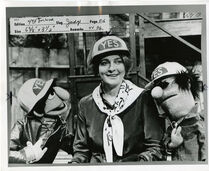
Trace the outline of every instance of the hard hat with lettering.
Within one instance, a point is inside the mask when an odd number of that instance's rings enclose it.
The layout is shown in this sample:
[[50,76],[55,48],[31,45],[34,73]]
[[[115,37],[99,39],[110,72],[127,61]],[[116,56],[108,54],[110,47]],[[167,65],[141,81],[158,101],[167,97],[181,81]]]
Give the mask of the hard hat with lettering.
[[188,70],[185,67],[180,64],[176,62],[166,62],[162,64],[161,64],[155,68],[153,72],[152,73],[151,78],[151,82],[150,82],[144,87],[149,89],[153,88],[154,84],[155,81],[159,79],[161,79],[165,77],[174,75],[178,74],[182,72],[186,72]]
[[54,81],[54,79],[48,80],[50,81],[45,81],[41,79],[37,78],[33,78],[28,80],[21,86],[21,87],[18,93],[18,100],[21,107],[25,112],[30,113],[31,111],[37,103],[39,101],[44,97],[52,85],[52,84]]
[[100,39],[95,43],[91,52],[90,52],[91,54],[87,57],[89,58],[87,63],[91,64],[94,60],[105,56],[109,54],[115,54],[122,53],[128,56],[130,55],[126,44],[121,38],[114,36],[105,36]]

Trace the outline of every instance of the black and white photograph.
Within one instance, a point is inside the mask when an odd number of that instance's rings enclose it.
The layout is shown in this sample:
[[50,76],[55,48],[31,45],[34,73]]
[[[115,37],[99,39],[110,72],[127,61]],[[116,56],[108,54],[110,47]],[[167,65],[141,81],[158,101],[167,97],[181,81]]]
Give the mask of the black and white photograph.
[[207,166],[208,162],[208,126],[207,87],[206,18],[206,4],[191,4],[189,5],[149,5],[77,6],[30,6],[6,7],[6,35],[7,89],[7,113],[3,113],[7,119],[6,127],[7,137],[7,168],[32,167],[51,167],[61,166],[67,169],[74,169],[78,166],[128,166],[134,166],[138,168],[149,165],[172,166],[178,165]]

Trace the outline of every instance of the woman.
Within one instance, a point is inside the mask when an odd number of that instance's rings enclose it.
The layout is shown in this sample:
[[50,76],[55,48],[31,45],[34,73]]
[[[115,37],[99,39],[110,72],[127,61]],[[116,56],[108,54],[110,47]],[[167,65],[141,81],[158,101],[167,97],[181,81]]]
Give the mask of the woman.
[[92,162],[90,163],[105,162],[146,161],[162,160],[163,156],[161,152],[161,148],[160,141],[163,135],[163,122],[158,118],[157,111],[149,93],[138,87],[124,78],[130,69],[131,65],[128,48],[123,40],[115,36],[106,36],[97,41],[94,45],[89,60],[93,67],[94,72],[101,77],[101,84],[94,89],[93,93],[81,99],[79,105],[79,110],[77,128],[74,143],[74,156],[72,160],[73,163],[77,163]]

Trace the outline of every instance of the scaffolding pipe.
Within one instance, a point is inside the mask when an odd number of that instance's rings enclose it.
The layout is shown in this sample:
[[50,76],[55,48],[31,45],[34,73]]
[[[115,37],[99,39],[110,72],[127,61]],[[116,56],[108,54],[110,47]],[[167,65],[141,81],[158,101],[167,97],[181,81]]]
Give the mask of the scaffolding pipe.
[[201,50],[187,41],[183,39],[179,36],[173,33],[172,33],[166,29],[161,27],[161,26],[151,19],[141,14],[136,14],[148,21],[152,24],[159,28],[161,30],[173,37],[183,43],[197,52],[201,54]]

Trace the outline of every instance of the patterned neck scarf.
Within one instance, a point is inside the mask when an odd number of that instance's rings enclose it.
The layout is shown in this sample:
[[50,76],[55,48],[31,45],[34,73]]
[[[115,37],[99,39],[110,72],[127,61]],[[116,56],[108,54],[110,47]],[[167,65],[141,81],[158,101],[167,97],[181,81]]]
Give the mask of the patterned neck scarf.
[[129,81],[124,79],[121,85],[117,96],[114,104],[112,109],[108,108],[103,101],[101,94],[102,90],[101,88],[101,84],[97,87],[95,89],[92,94],[94,101],[101,111],[107,115],[107,117],[104,123],[103,130],[103,145],[107,162],[113,162],[113,146],[118,156],[122,156],[123,154],[124,134],[124,127],[122,121],[118,115],[131,105],[138,97],[144,89],[138,87]]

